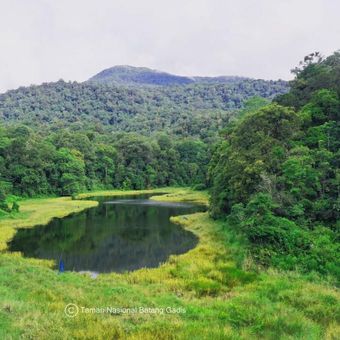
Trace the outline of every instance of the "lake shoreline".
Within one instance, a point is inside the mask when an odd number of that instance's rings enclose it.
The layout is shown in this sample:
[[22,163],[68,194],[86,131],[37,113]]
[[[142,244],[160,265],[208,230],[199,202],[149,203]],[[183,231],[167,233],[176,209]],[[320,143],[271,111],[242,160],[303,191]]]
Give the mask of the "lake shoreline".
[[[32,198],[20,200],[20,213],[0,219],[0,251],[6,250],[6,244],[13,236],[18,228],[30,228],[39,225],[46,225],[54,218],[62,218],[74,213],[80,212],[86,209],[97,206],[99,202],[88,199],[97,196],[128,196],[157,193],[157,200],[167,200],[167,198],[163,198],[158,194],[163,193],[167,195],[171,194],[173,201],[181,202],[186,200],[190,194],[192,198],[192,202],[199,203],[208,204],[208,195],[204,192],[195,192],[188,188],[179,188],[167,187],[165,188],[160,188],[144,190],[106,190],[89,192],[78,194],[75,200],[68,196],[62,197]],[[155,197],[149,198],[154,199]]]
[[13,252],[21,252],[23,257],[54,260],[56,264],[62,265],[62,271],[104,273],[133,271],[142,268],[157,268],[160,263],[166,262],[169,256],[183,254],[196,246],[198,239],[194,234],[171,222],[171,216],[185,215],[205,211],[205,206],[197,203],[162,201],[158,200],[149,200],[151,194],[108,196],[104,191],[103,195],[87,199],[98,202],[97,206],[83,211],[71,214],[65,217],[52,219],[47,225],[39,225],[32,228],[19,228],[13,238],[8,244],[8,251]]

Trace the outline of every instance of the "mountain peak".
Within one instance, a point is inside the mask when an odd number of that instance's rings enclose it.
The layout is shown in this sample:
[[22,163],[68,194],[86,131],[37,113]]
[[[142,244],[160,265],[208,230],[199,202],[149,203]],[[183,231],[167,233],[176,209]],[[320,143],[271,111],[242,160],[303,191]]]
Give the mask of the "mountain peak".
[[179,76],[156,70],[144,67],[138,67],[127,65],[117,65],[110,68],[103,70],[88,80],[91,82],[102,83],[122,84],[129,85],[178,85],[189,84],[195,81],[191,78],[183,76]]

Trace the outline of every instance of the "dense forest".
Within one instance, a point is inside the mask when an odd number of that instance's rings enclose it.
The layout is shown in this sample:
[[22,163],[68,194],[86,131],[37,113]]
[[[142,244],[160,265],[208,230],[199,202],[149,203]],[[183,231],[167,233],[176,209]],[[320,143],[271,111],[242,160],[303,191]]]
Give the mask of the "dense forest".
[[6,194],[12,193],[21,196],[48,195],[52,194],[63,195],[71,195],[78,192],[94,189],[105,188],[141,189],[159,186],[205,184],[205,177],[209,158],[208,145],[199,140],[190,138],[174,140],[165,134],[159,134],[151,138],[133,134],[122,133],[111,135],[62,131],[51,133],[48,137],[44,137],[25,126],[20,126],[0,130],[0,155],[1,189]]
[[162,131],[175,136],[195,137],[206,140],[210,140],[215,138],[219,129],[226,125],[237,109],[242,108],[245,102],[252,97],[256,96],[271,99],[276,95],[287,92],[287,83],[282,81],[271,81],[244,79],[239,79],[231,84],[198,84],[181,86],[159,87],[132,87],[102,84],[94,84],[90,82],[80,83],[68,83],[61,81],[36,86],[24,87],[0,95],[0,117],[4,123],[15,123],[19,122],[41,130],[58,130],[62,128],[68,128],[74,131],[92,130],[100,133],[125,132],[134,132],[145,135],[150,135],[156,132]]
[[336,53],[324,60],[317,52],[306,57],[299,67],[293,70],[296,76],[290,85],[290,92],[275,99],[273,103],[258,110],[245,115],[222,131],[221,135],[222,139],[218,144],[212,158],[209,169],[211,188],[211,214],[215,217],[227,216],[228,225],[244,234],[249,242],[252,256],[262,265],[273,265],[283,269],[299,269],[307,272],[316,271],[325,275],[339,276],[339,265],[340,177],[339,167],[340,156],[340,52]]

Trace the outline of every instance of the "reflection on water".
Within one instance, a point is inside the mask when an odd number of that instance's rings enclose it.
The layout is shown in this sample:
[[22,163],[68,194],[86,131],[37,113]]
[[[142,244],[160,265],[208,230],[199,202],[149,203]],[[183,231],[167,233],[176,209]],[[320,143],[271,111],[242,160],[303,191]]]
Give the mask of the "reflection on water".
[[99,198],[100,203],[98,207],[60,219],[55,219],[45,226],[40,226],[30,229],[19,229],[14,238],[9,244],[9,251],[21,251],[24,256],[46,259],[54,259],[57,263],[62,259],[66,270],[100,272],[109,272],[114,271],[119,272],[135,270],[144,267],[156,267],[163,262],[172,254],[181,254],[193,248],[197,242],[196,236],[169,221],[170,216],[193,213],[205,209],[201,206],[183,203],[156,202],[143,198],[124,199],[120,198],[116,200],[111,198]]

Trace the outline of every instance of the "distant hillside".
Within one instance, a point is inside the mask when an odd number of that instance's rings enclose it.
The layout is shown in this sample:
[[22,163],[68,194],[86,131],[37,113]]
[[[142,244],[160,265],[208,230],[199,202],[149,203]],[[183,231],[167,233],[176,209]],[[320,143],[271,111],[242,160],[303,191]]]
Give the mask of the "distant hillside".
[[195,80],[189,77],[179,76],[142,67],[122,66],[114,66],[114,67],[104,70],[89,79],[90,82],[104,83],[109,84],[139,85],[182,85],[189,84],[195,82]]
[[252,78],[233,76],[204,77],[200,76],[190,77],[175,75],[168,73],[143,67],[136,67],[125,65],[121,66],[115,66],[104,70],[89,79],[88,82],[122,85],[135,85],[139,86],[144,85],[167,86],[177,85],[200,84],[233,84],[248,80]]
[[147,86],[130,87],[87,82],[83,83],[58,81],[54,83],[46,83],[38,86],[22,87],[16,90],[12,90],[0,95],[0,119],[5,123],[23,123],[32,126],[44,126],[55,129],[70,127],[77,129],[90,128],[94,127],[111,131],[137,132],[147,135],[160,131],[183,136],[197,136],[203,138],[209,138],[217,135],[218,130],[225,126],[231,116],[237,114],[237,110],[243,107],[244,103],[250,98],[256,96],[271,100],[274,96],[287,92],[287,83],[282,81],[271,81],[244,79],[239,78],[232,84],[190,84],[186,85],[153,87]]

